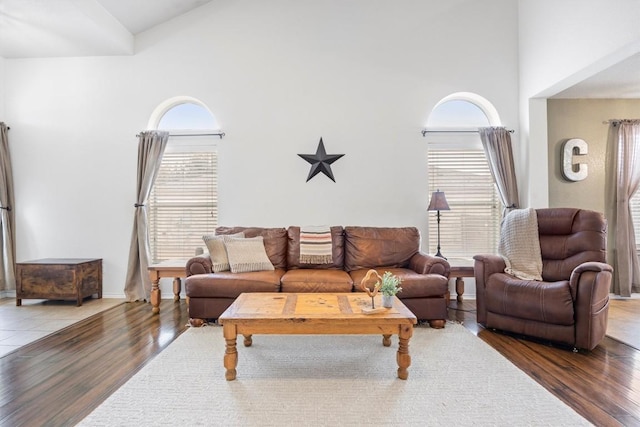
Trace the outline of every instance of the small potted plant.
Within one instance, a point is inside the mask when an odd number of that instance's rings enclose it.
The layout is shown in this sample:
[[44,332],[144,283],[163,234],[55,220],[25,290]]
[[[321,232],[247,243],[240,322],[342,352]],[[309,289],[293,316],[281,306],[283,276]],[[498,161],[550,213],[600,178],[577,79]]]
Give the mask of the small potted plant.
[[382,304],[384,307],[391,308],[393,305],[393,298],[397,293],[402,291],[402,289],[399,285],[401,284],[402,280],[397,276],[386,270],[382,277],[379,291],[382,295]]

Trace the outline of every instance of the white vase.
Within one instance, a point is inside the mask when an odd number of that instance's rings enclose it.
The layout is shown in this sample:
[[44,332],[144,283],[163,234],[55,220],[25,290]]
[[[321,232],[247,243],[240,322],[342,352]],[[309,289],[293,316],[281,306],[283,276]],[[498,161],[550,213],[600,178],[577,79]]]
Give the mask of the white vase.
[[393,302],[394,296],[392,295],[382,295],[382,306],[386,308],[392,308],[393,306]]

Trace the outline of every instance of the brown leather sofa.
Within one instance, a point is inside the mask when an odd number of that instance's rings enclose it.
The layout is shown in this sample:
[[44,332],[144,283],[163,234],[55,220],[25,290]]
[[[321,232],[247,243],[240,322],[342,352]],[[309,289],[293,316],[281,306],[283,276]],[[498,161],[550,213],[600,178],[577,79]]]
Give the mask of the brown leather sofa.
[[208,319],[216,319],[242,292],[346,292],[359,291],[360,282],[369,269],[376,269],[381,275],[387,270],[401,278],[403,290],[397,295],[418,319],[428,321],[432,327],[440,328],[444,326],[447,314],[449,264],[446,260],[419,252],[420,234],[416,228],[349,227],[331,226],[333,263],[317,265],[299,263],[300,253],[299,226],[288,228],[218,227],[215,234],[232,234],[243,231],[246,237],[263,236],[266,252],[276,270],[242,273],[222,272],[212,273],[212,264],[208,254],[189,259],[186,268],[185,288],[189,303],[188,308],[192,324],[197,324]]
[[478,322],[488,328],[497,329],[565,344],[578,349],[592,350],[604,337],[606,332],[612,268],[606,263],[606,222],[602,214],[594,211],[566,208],[536,209],[542,261],[542,281],[522,280],[505,273],[505,262],[499,255],[474,255]]

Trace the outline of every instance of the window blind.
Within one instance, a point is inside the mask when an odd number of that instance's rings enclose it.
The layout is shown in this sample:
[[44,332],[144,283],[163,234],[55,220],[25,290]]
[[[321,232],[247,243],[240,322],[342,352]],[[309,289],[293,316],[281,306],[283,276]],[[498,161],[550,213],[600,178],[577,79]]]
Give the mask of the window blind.
[[[476,254],[497,253],[500,229],[501,203],[483,150],[471,148],[443,149],[433,149],[428,149],[429,186],[430,194],[438,189],[444,192],[451,211],[441,211],[440,234],[442,252],[445,257],[458,257],[469,258]],[[434,253],[437,243],[437,221],[435,212],[429,212],[429,252]]]
[[195,249],[203,246],[202,235],[213,232],[218,223],[217,198],[217,155],[216,151],[178,152],[169,151],[164,154],[161,165],[148,202],[149,237],[152,262],[156,263],[169,259],[189,258],[195,255]]

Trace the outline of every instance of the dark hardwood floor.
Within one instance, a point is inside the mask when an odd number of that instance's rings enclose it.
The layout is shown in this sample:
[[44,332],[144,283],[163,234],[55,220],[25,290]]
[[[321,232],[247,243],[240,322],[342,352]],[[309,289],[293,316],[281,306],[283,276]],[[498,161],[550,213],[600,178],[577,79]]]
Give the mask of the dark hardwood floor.
[[[186,306],[184,301],[162,300],[160,316],[152,316],[149,303],[126,303],[113,308],[31,344],[0,358],[0,426],[72,426],[81,420],[187,328]],[[607,337],[594,351],[587,353],[574,353],[570,350],[483,329],[476,324],[474,301],[458,303],[454,300],[450,304],[449,316],[451,320],[460,322],[516,365],[594,424],[600,426],[640,426],[640,351]],[[478,360],[477,368],[482,370],[482,360]]]

